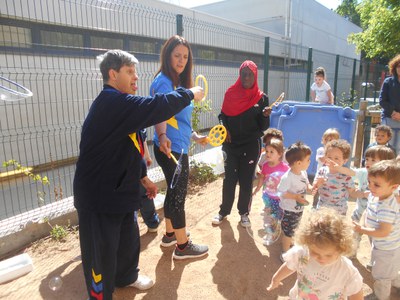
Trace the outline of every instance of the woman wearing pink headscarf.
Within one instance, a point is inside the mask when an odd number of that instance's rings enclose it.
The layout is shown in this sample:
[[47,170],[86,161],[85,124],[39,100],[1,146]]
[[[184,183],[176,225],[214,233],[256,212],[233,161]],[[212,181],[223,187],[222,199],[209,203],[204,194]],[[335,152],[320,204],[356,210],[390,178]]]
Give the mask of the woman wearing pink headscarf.
[[219,116],[220,121],[227,128],[228,134],[222,148],[225,160],[225,177],[223,183],[222,203],[218,214],[213,218],[212,222],[215,226],[221,224],[224,218],[231,213],[234,200],[236,185],[239,182],[240,189],[237,207],[241,216],[240,223],[243,227],[247,227],[251,225],[248,215],[250,210],[252,195],[252,186],[255,170],[261,151],[261,138],[264,132],[269,126],[269,117],[271,110],[268,106],[268,97],[259,89],[257,81],[257,65],[253,62],[248,60],[243,62],[239,70],[239,77],[235,84],[226,90],[221,113]]

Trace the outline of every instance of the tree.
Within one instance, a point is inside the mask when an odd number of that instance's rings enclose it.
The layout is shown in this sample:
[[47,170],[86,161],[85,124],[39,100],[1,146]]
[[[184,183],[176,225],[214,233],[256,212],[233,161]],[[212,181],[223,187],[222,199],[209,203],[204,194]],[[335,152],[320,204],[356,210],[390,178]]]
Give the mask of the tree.
[[360,15],[358,11],[356,9],[358,2],[357,0],[343,0],[341,4],[336,8],[335,12],[348,20],[358,26],[360,26]]
[[360,15],[361,25],[363,32],[350,34],[348,38],[349,42],[355,44],[357,51],[363,51],[366,57],[371,58],[390,59],[400,52],[398,45],[398,41],[400,40],[400,0],[364,0],[355,7],[357,11]]

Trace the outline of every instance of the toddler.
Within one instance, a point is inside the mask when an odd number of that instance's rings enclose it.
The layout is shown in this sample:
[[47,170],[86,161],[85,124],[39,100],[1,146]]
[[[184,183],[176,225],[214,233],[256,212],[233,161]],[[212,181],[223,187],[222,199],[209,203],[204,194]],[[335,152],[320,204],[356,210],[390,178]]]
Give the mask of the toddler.
[[282,176],[290,167],[282,161],[284,150],[284,146],[282,141],[273,137],[265,146],[265,162],[262,167],[261,171],[258,175],[258,183],[253,193],[253,197],[263,186],[264,190],[262,196],[263,201],[265,206],[264,211],[264,225],[267,232],[267,236],[265,236],[264,243],[267,245],[271,244],[271,241],[275,241],[278,232],[276,227],[280,225],[280,221],[282,217],[282,211],[279,205],[279,197],[276,190]]
[[[336,140],[340,139],[340,135],[339,131],[335,128],[328,128],[324,133],[321,140],[321,144],[324,146],[318,148],[316,152],[316,163],[317,161],[316,175],[317,177],[319,171],[324,164],[325,150],[324,148],[326,144],[332,140]],[[315,192],[313,200],[313,208],[315,208],[317,204],[319,195],[318,196],[318,192]],[[323,173],[321,176],[323,177]]]
[[394,193],[398,188],[400,184],[400,164],[395,160],[385,160],[377,163],[369,168],[368,173],[369,188],[371,193],[369,197],[366,212],[359,223],[353,221],[355,231],[359,233],[368,235],[372,240],[372,251],[371,255],[372,265],[372,276],[374,279],[374,293],[377,298],[381,300],[390,299],[391,287],[400,288],[400,205],[397,200]]
[[[269,143],[269,141],[273,138],[275,138],[282,141],[283,143],[283,134],[281,130],[274,128],[268,128],[264,133],[263,140],[263,144],[264,146]],[[258,163],[258,167],[257,173],[259,173],[261,171],[262,167],[265,162],[265,152],[263,151],[260,156]]]
[[[335,209],[340,214],[345,216],[347,212],[347,203],[350,196],[355,191],[354,184],[352,177],[342,173],[331,167],[323,166],[314,180],[313,192],[318,191],[319,197],[317,205],[317,209],[324,207],[329,207]],[[351,149],[350,145],[346,140],[340,139],[338,140],[333,140],[327,143],[325,147],[325,158],[335,163],[338,167],[342,167],[350,157]]]
[[373,146],[368,148],[365,153],[365,167],[357,169],[352,169],[355,173],[355,181],[358,186],[356,190],[355,196],[357,197],[356,203],[356,207],[352,214],[352,220],[359,222],[367,206],[367,199],[369,195],[368,184],[368,169],[375,164],[380,161],[385,160],[391,160],[395,158],[395,154],[389,147],[383,146]]
[[321,103],[322,104],[328,104],[332,105],[334,100],[334,97],[330,86],[325,80],[326,76],[325,75],[325,69],[322,67],[318,67],[314,73],[314,82],[311,87],[311,95],[312,101]]
[[283,215],[281,223],[281,228],[283,233],[282,238],[282,251],[280,257],[283,261],[282,255],[291,247],[293,234],[301,219],[303,213],[304,205],[309,205],[305,198],[305,194],[311,190],[311,188],[306,171],[310,163],[311,149],[300,141],[291,145],[286,152],[285,156],[290,168],[282,177],[278,187],[278,191],[280,195],[280,207],[283,211]]
[[340,135],[339,131],[335,128],[328,128],[324,133],[321,140],[321,144],[324,146],[318,148],[316,154],[317,169],[316,174],[318,174],[318,170],[322,167],[324,163],[323,159],[325,156],[325,150],[324,148],[326,144],[332,140],[336,140],[340,139]]
[[375,142],[372,143],[367,146],[366,150],[372,146],[381,145],[389,147],[395,154],[396,156],[396,151],[394,147],[390,144],[389,143],[393,135],[393,131],[392,131],[391,127],[390,127],[386,125],[379,125],[375,128],[375,132],[374,134],[375,138]]
[[290,299],[342,299],[359,300],[364,299],[362,290],[363,280],[359,272],[345,255],[352,250],[352,232],[351,224],[331,209],[323,209],[311,212],[308,218],[302,221],[295,235],[296,246],[290,249],[284,256],[284,263],[273,276],[267,291],[270,291],[280,286],[282,280],[286,278],[297,271],[297,280],[294,287],[289,292]]

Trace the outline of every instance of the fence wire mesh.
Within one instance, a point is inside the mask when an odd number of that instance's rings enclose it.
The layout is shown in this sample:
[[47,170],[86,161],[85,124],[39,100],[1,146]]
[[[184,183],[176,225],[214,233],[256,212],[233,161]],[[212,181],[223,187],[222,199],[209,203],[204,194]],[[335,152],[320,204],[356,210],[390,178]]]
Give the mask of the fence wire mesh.
[[[113,1],[93,0],[16,0],[12,1],[0,0],[0,75],[30,89],[34,95],[21,101],[11,102],[0,101],[0,162],[15,160],[33,172],[49,178],[50,185],[43,185],[9,168],[1,167],[0,188],[0,236],[7,235],[22,227],[30,220],[44,218],[73,210],[72,203],[72,181],[79,149],[80,130],[91,103],[102,88],[102,80],[95,57],[109,49],[121,48],[135,54],[139,60],[139,94],[147,96],[150,84],[159,66],[159,54],[164,40],[177,33],[177,14],[173,9],[166,10],[126,0]],[[208,97],[212,111],[200,115],[200,130],[206,131],[216,124],[226,89],[238,79],[238,66],[246,59],[254,60],[259,67],[258,85],[262,88],[265,74],[264,56],[269,56],[268,91],[271,99],[275,99],[284,90],[289,100],[306,101],[307,85],[308,48],[292,44],[273,35],[270,40],[269,53],[264,53],[266,32],[237,23],[233,23],[194,11],[183,16],[183,34],[192,45],[194,56],[194,77],[201,73],[206,76],[209,87]],[[362,74],[357,74],[357,80],[352,74],[353,60],[341,56],[338,80],[338,93],[351,91],[349,82],[358,80],[354,85],[357,90],[361,87],[360,79],[371,66],[361,68],[358,61],[356,70],[362,69]],[[329,82],[335,78],[335,55],[314,51],[312,67],[323,66],[327,69]],[[192,153],[199,161],[208,157],[207,149],[195,147]],[[156,165],[150,170],[151,178],[156,181],[163,180],[162,172]],[[377,89],[379,87],[378,70],[370,78]],[[149,127],[148,135],[150,145],[154,129]],[[208,194],[219,195],[220,191],[206,189]],[[218,163],[213,153],[212,162]]]

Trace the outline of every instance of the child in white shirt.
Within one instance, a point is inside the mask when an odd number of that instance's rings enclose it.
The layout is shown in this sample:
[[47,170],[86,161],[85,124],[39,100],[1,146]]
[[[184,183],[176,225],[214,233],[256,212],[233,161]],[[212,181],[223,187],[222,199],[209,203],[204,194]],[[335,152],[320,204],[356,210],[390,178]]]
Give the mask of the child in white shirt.
[[278,191],[280,194],[280,200],[279,205],[283,212],[281,223],[281,228],[283,233],[282,238],[282,251],[280,257],[281,261],[284,253],[289,250],[292,244],[292,238],[297,227],[300,222],[303,212],[304,206],[309,204],[305,197],[306,193],[311,191],[311,188],[306,171],[309,166],[310,162],[311,149],[300,141],[291,145],[286,152],[285,156],[290,168],[282,177],[278,186]]
[[325,75],[325,69],[321,67],[318,67],[314,73],[314,82],[311,87],[311,97],[313,102],[318,102],[322,104],[328,104],[333,105],[334,97],[330,86],[325,80],[326,76]]
[[353,246],[352,230],[351,224],[333,210],[324,208],[324,209],[310,213],[308,218],[302,220],[300,226],[297,230],[295,236],[296,245],[287,252],[283,257],[285,262],[283,264],[273,276],[267,291],[271,291],[281,285],[281,281],[297,271],[297,280],[294,287],[290,290],[289,295],[290,299],[340,299],[359,300],[364,299],[362,290],[363,280],[359,272],[345,255],[351,251]]

